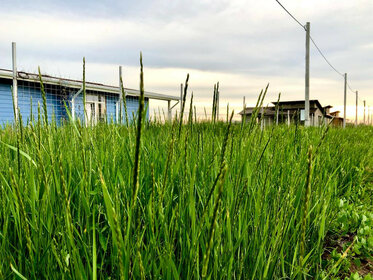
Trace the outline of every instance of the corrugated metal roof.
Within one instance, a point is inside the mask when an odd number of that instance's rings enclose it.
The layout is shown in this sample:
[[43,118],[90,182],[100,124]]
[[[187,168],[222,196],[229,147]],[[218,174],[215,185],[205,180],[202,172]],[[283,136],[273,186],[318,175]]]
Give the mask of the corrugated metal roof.
[[[83,82],[79,80],[68,79],[64,78],[60,78],[47,75],[42,75],[42,79],[45,84],[61,85],[72,88],[81,89]],[[120,89],[119,87],[90,82],[86,82],[86,90],[93,90],[102,92],[106,92],[115,94],[119,94]],[[145,96],[151,99],[164,100],[172,100],[179,101],[180,97],[145,91]],[[29,73],[20,71],[17,71],[17,80],[30,81],[34,82],[39,83],[39,78],[38,74]],[[0,69],[0,78],[9,79],[13,79],[13,71],[5,69]],[[132,96],[139,96],[140,94],[139,90],[124,88],[125,93]]]
[[[245,114],[246,115],[252,114],[256,108],[257,107],[246,107],[244,111],[243,109],[241,112],[238,113],[241,115]],[[273,106],[269,106],[267,107],[263,107],[263,110],[268,113],[269,112],[275,109],[275,107]],[[259,114],[261,114],[261,110],[259,107]]]
[[[294,104],[300,104],[304,107],[305,100],[294,100],[290,101],[284,101],[276,102],[272,102],[272,104],[277,105],[278,102],[279,106],[283,106],[289,104],[287,105]],[[316,104],[316,105],[323,113],[323,108],[318,100],[309,100],[310,104]]]

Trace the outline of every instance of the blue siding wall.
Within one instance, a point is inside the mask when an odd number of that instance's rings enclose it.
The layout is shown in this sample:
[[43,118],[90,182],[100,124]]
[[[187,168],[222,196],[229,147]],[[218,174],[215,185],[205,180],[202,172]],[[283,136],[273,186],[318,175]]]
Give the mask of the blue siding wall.
[[149,111],[150,111],[149,107],[150,105],[149,98],[145,98],[145,102],[144,103],[146,112],[146,120],[149,120]]
[[[31,83],[25,85],[19,84],[18,91],[18,105],[22,118],[25,123],[31,118],[31,109],[34,119],[37,119],[38,109],[38,105],[40,102],[41,113],[43,113],[42,104],[43,102],[41,92],[39,88]],[[59,90],[54,88],[49,90],[46,86],[46,94],[48,117],[49,121],[51,121],[53,115],[58,124],[64,119],[69,119],[65,109],[65,103],[71,110],[71,100],[77,89],[64,89],[65,90],[64,94],[59,94]],[[8,81],[0,81],[0,125],[14,122],[13,104],[11,90],[11,85]],[[116,114],[117,110],[117,103],[119,99],[119,96],[111,94],[106,94],[101,92],[91,91],[87,91],[87,94],[100,95],[104,95],[106,100],[106,104],[107,122],[117,122]],[[129,121],[131,122],[137,117],[139,97],[127,96],[126,99]],[[83,94],[81,94],[75,98],[75,118],[83,121],[84,117]],[[122,110],[122,123],[125,123],[125,111],[123,105]],[[145,108],[148,109],[149,99],[145,97]],[[149,110],[147,110],[146,117],[149,118]]]
[[[113,122],[117,122],[116,113],[117,109],[116,109],[119,98],[119,96],[112,95],[108,94],[104,94],[101,92],[91,92],[87,91],[87,94],[94,95],[105,95],[106,103],[106,108],[107,120],[109,123],[113,121]],[[129,122],[131,123],[134,116],[136,119],[138,109],[139,97],[127,96],[126,99],[127,107]],[[76,119],[79,118],[83,123],[84,117],[83,94],[81,94],[75,98],[75,115]],[[125,121],[125,113],[124,104],[122,104],[122,123],[126,122]],[[147,108],[148,98],[145,98],[145,108]],[[146,114],[147,120],[149,117],[149,109]],[[71,100],[71,95],[70,100]]]
[[[41,110],[41,114],[43,114],[43,102],[41,92],[38,88],[25,87],[18,87],[18,106],[21,114],[24,121],[28,121],[31,117],[31,101],[32,103],[32,110],[33,118],[37,118],[39,103]],[[64,105],[64,99],[60,95],[50,92],[46,90],[46,98],[47,104],[48,120],[51,121],[53,115],[58,124],[61,120],[66,119],[67,114]]]
[[[81,122],[85,121],[84,120],[84,111],[83,98],[83,94],[79,94],[75,99],[75,120],[80,119]],[[72,97],[71,95],[70,100],[71,102]]]
[[13,122],[14,117],[13,104],[11,89],[11,85],[9,84],[0,83],[0,126],[9,123]]
[[106,97],[106,104],[107,120],[109,123],[112,122],[116,122],[116,104],[119,99],[119,97],[118,96],[108,95]]
[[[133,96],[126,96],[126,103],[127,107],[128,117],[130,123],[132,122],[134,118],[137,118],[137,115],[139,107],[139,97]],[[147,109],[146,115],[146,119],[149,119],[149,107],[148,109],[149,99],[147,98],[145,98],[144,103],[144,109]],[[124,105],[123,103],[122,110],[122,114],[123,124],[125,121],[125,112]]]

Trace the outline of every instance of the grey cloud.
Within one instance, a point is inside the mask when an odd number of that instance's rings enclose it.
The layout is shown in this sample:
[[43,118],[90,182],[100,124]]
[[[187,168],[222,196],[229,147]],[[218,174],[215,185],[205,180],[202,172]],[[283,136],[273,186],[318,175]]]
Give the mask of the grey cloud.
[[[143,50],[144,62],[147,67],[169,68],[185,68],[269,77],[293,77],[301,80],[304,75],[304,31],[289,18],[275,2],[261,1],[172,1],[160,0],[116,1],[112,0],[104,1],[46,1],[38,0],[31,2],[16,0],[5,2],[2,8],[10,14],[53,14],[58,18],[75,21],[96,18],[115,26],[111,39],[94,44],[70,42],[64,41],[62,34],[58,43],[51,42],[50,45],[24,42],[25,46],[19,48],[22,55],[65,61],[81,61],[82,56],[86,56],[88,62],[115,64],[138,66],[139,51]],[[310,19],[312,36],[333,65],[341,72],[348,72],[353,84],[367,84],[373,75],[373,48],[363,46],[373,45],[373,26],[372,22],[373,2],[369,0],[359,0],[346,5],[350,1],[330,1],[330,8],[320,7],[319,12],[298,9],[294,9],[294,13],[303,22]],[[338,82],[341,78],[333,72],[313,47],[311,53],[311,73],[313,78],[323,78]],[[247,89],[227,88],[231,98],[237,98]],[[133,30],[128,30],[126,26],[122,26],[123,22],[131,22]],[[286,1],[291,10],[297,1]],[[326,5],[324,1],[315,1],[315,5]],[[3,45],[8,43],[0,40],[0,50],[4,49]],[[200,90],[208,92],[208,88]]]
[[210,12],[219,12],[228,5],[229,1],[219,1],[207,0],[202,1],[196,0],[184,1],[176,0],[172,1],[166,0],[138,0],[134,1],[128,0],[121,1],[121,0],[57,0],[36,0],[32,1],[14,0],[3,3],[4,9],[13,12],[21,12],[34,13],[41,12],[51,14],[56,14],[61,16],[66,15],[73,15],[81,17],[120,18],[135,18],[147,21],[148,19],[160,21],[168,21],[172,19],[192,17],[201,13],[207,10]]

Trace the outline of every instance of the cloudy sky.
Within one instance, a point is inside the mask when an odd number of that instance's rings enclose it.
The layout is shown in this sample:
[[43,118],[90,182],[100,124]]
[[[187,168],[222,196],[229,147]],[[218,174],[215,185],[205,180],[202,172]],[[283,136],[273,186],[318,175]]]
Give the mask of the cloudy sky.
[[[16,0],[8,1],[0,0],[0,68],[11,68],[11,41],[17,42],[18,69],[35,73],[39,64],[43,72],[62,77],[80,79],[82,75],[82,56],[87,58],[87,80],[118,85],[118,65],[123,65],[124,81],[127,87],[138,88],[139,80],[139,51],[143,52],[145,71],[145,90],[175,95],[179,94],[180,83],[184,82],[186,74],[190,72],[190,88],[194,93],[196,105],[201,115],[204,107],[210,112],[214,83],[220,81],[221,95],[221,112],[228,102],[237,113],[242,107],[243,95],[248,105],[254,105],[261,89],[270,83],[266,102],[276,101],[278,92],[282,92],[282,100],[304,99],[305,31],[285,13],[275,0],[191,0],[187,1],[169,0],[139,0],[135,1],[99,0],[32,1]],[[302,23],[311,22],[311,35],[333,65],[342,73],[348,72],[350,87],[359,90],[361,109],[364,98],[373,110],[373,0],[282,0],[283,5],[289,9]],[[322,105],[332,104],[336,109],[342,109],[343,99],[343,79],[328,66],[315,48],[311,46],[311,99],[319,99]],[[354,118],[355,94],[348,91],[348,117]],[[164,102],[151,102],[151,112],[164,108]]]

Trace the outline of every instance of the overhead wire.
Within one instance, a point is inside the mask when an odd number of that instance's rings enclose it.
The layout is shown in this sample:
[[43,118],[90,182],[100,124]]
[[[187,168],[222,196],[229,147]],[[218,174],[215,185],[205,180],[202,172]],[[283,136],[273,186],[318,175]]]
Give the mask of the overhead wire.
[[[343,74],[334,67],[321,50],[316,43],[310,34],[310,39],[313,44],[319,53],[323,58],[328,65],[339,75],[343,77],[344,77],[344,74]],[[275,0],[290,17],[306,31],[306,26],[301,23],[296,17],[289,12],[279,0]],[[356,90],[353,90],[349,83],[347,81],[347,84],[348,88],[351,92],[356,93]]]
[[289,16],[293,18],[295,22],[297,22],[305,31],[306,29],[306,28],[302,23],[301,25],[300,21],[295,18],[296,17],[292,15],[278,0],[275,1],[287,12]]
[[313,44],[316,48],[320,54],[324,59],[329,66],[338,74],[343,77],[344,77],[344,74],[343,74],[334,67],[326,57],[316,43],[312,37],[313,36],[310,36],[310,40],[311,40]]
[[351,92],[356,93],[356,90],[353,90],[348,82],[347,83],[348,88]]
[[[310,39],[313,44],[316,48],[319,53],[330,67],[338,74],[343,77],[344,77],[344,74],[343,74],[334,67],[326,57],[316,43],[314,39],[310,35]],[[275,0],[288,14],[290,16],[306,31],[306,29],[305,25],[301,24],[299,20],[296,19],[284,6],[279,0]]]

